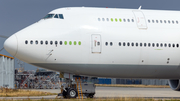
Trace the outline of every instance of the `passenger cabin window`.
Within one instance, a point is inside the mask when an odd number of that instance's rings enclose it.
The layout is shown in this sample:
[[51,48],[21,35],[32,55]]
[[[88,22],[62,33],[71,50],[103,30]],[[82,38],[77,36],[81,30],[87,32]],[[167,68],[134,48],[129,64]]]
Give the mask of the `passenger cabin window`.
[[168,21],[169,25],[171,23],[169,19]]
[[179,44],[175,45],[178,47],[179,47]]
[[126,44],[127,43],[123,42],[123,46],[126,46]]
[[99,21],[101,21],[99,17],[98,20]]
[[162,42],[160,46],[163,47],[163,46]]
[[104,17],[103,19],[102,17],[102,21],[105,21]]
[[169,42],[169,47],[171,47],[171,44]]
[[132,19],[132,22],[134,22],[134,19]]
[[35,43],[38,44],[38,41],[36,39]]
[[126,21],[126,19],[122,19],[124,20],[125,23]]
[[72,41],[69,41],[69,45],[72,45]]
[[28,41],[26,39],[25,44],[28,44]]
[[105,19],[108,21],[109,21],[109,18]]
[[159,47],[159,44],[157,42],[156,46]]
[[154,20],[151,21],[154,23]]
[[48,43],[48,41],[45,41],[46,46]]
[[56,46],[58,43],[56,40],[55,42]]
[[62,43],[64,42],[60,41],[60,45],[64,44]]
[[110,42],[110,46],[114,45],[112,44],[114,43]]
[[75,40],[74,43],[75,46],[77,44]]
[[152,46],[154,47],[155,45],[153,42]]
[[130,43],[128,41],[127,46],[130,46]]
[[156,20],[156,23],[158,23],[158,20]]
[[175,22],[178,24],[178,21]]
[[162,20],[160,20],[160,23],[162,23]]
[[136,43],[136,46],[138,46],[138,43]]
[[134,46],[134,43],[131,43],[132,46]]
[[164,23],[166,23],[166,20],[164,20]]
[[41,41],[41,44],[43,44],[43,41]]
[[172,44],[172,47],[175,47],[175,44]]
[[100,44],[100,42],[97,42],[98,47]]
[[33,44],[33,41],[31,39],[30,43]]
[[144,43],[144,47],[146,47],[146,43]]
[[121,46],[121,42],[119,42],[119,46]]
[[142,43],[140,43],[141,48],[142,47]]
[[107,47],[108,43],[108,42],[106,42],[105,44]]
[[53,43],[53,41],[50,41],[51,46]]
[[52,18],[54,15],[55,14],[49,14],[45,16],[44,19]]

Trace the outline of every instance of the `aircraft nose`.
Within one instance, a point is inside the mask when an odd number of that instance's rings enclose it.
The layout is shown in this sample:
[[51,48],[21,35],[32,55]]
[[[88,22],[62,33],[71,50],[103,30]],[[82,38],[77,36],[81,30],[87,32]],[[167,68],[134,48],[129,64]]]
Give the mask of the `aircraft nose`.
[[17,38],[15,34],[14,34],[7,39],[6,40],[4,43],[4,49],[9,53],[14,56],[16,55],[17,51],[18,44],[17,43]]

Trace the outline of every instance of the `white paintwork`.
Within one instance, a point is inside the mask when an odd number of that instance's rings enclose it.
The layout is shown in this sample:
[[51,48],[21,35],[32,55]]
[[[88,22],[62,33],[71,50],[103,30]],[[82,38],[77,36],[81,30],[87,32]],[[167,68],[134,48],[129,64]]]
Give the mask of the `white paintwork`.
[[[5,41],[4,48],[11,54],[17,58],[25,62],[38,66],[49,69],[57,70],[63,72],[95,76],[114,77],[120,78],[123,77],[134,78],[132,77],[141,78],[180,78],[180,48],[166,47],[152,47],[152,43],[175,44],[175,45],[180,43],[180,13],[179,11],[169,11],[147,10],[124,9],[102,8],[71,7],[69,8],[62,8],[51,11],[50,13],[57,14],[63,14],[64,19],[58,19],[54,18],[50,19],[42,19],[36,23],[12,35],[17,37],[17,45],[11,37]],[[97,40],[100,41],[100,46],[94,48],[95,42],[93,36],[97,36]],[[151,47],[139,47],[140,43],[151,43]],[[81,41],[81,45],[69,45],[69,41],[76,42]],[[172,24],[165,23],[160,23],[160,19],[161,20],[166,21],[170,20]],[[128,41],[131,45],[132,41],[134,44],[138,43],[138,46],[127,46]],[[76,64],[76,66],[81,66],[81,68],[78,68],[72,65],[67,65],[69,64]],[[125,17],[126,21],[119,22],[119,17],[123,20]],[[179,22],[178,24],[173,24],[171,20]],[[134,23],[133,21],[128,22],[127,19],[134,19]],[[153,19],[156,22],[158,19],[159,23],[152,23]],[[59,45],[59,41],[63,41],[63,45]],[[64,41],[68,41],[68,45],[64,45]],[[35,42],[37,39],[39,43],[36,46]],[[48,41],[48,45],[44,45],[46,40]],[[58,45],[54,45],[55,41],[58,41]],[[126,46],[122,46],[124,41],[126,42]],[[28,40],[28,44],[25,44],[25,40]],[[30,41],[33,40],[33,44],[31,46]],[[40,44],[41,39],[43,41],[43,45]],[[53,45],[50,45],[50,41],[53,41]],[[148,23],[148,19],[151,20],[151,23]],[[105,45],[105,42],[108,42],[108,46]],[[117,45],[121,41],[121,46]],[[62,64],[66,64],[64,69]],[[101,21],[97,21],[99,17]],[[105,20],[109,17],[109,21]],[[116,17],[118,20],[117,22],[115,21]],[[114,43],[110,46],[110,42]],[[114,18],[112,23],[111,18]],[[17,47],[13,46],[15,43]],[[91,66],[98,66],[96,68]],[[103,21],[104,17],[105,21]]]

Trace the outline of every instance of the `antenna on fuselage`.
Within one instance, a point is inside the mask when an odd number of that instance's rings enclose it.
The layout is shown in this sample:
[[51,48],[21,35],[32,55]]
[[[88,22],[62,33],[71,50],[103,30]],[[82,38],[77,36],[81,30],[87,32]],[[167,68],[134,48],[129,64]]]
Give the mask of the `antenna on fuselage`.
[[141,6],[142,7],[141,5],[138,9],[139,10],[141,10]]

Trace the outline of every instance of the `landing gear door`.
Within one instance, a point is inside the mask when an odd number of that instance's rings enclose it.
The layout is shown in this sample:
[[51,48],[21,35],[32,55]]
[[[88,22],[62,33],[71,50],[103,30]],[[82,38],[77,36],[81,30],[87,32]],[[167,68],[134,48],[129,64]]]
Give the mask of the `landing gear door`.
[[101,36],[98,34],[93,34],[91,37],[91,49],[92,53],[96,53],[100,54],[101,52],[101,43],[102,45],[101,40]]
[[140,29],[147,29],[147,26],[145,17],[142,11],[138,10],[133,11],[134,14],[136,19],[137,27]]

